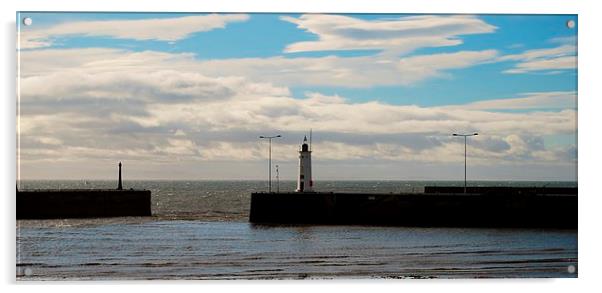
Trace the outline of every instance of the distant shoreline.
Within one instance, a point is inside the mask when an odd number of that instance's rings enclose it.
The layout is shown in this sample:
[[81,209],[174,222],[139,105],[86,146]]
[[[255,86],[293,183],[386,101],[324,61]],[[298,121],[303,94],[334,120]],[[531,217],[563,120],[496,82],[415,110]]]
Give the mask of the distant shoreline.
[[[361,179],[319,179],[315,182],[370,182],[374,181],[391,182],[456,182],[463,183],[463,180],[445,179],[434,179],[432,180],[426,179]],[[267,180],[265,179],[123,179],[124,182],[150,181],[152,182],[163,181],[186,182],[184,181],[207,182],[262,182]],[[578,180],[495,180],[468,180],[468,182],[476,183],[501,182],[543,182],[578,183]],[[67,181],[71,182],[78,181],[103,182],[112,182],[116,179],[22,179],[18,181],[24,182],[39,181]],[[293,182],[297,179],[280,179],[281,182]]]

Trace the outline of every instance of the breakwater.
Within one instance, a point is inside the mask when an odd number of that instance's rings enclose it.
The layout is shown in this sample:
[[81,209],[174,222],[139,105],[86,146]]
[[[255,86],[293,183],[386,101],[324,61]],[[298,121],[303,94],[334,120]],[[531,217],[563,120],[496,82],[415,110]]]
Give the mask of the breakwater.
[[111,217],[136,216],[151,216],[151,190],[132,190],[90,189],[38,189],[36,190],[18,190],[16,197],[16,215],[17,219],[46,219],[69,218],[88,218]]
[[467,190],[467,193],[457,192],[456,187],[425,187],[425,193],[256,193],[252,193],[249,219],[251,223],[290,224],[344,224],[447,227],[531,227],[576,229],[578,216],[577,197],[577,188],[499,188],[491,187],[479,190]]

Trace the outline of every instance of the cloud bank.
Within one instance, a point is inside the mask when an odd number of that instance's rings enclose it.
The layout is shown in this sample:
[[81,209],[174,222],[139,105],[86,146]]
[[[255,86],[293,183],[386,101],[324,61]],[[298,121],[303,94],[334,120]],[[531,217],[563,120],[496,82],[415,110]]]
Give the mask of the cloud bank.
[[196,32],[204,32],[225,27],[228,23],[245,21],[249,19],[249,16],[244,14],[210,14],[208,15],[200,15],[169,18],[162,18],[131,20],[110,20],[88,21],[68,22],[55,25],[42,29],[30,29],[26,27],[21,28],[20,39],[21,37],[20,48],[24,49],[46,47],[52,46],[53,38],[61,36],[84,36],[109,37],[121,39],[144,40],[174,41],[183,39]]
[[[389,160],[427,162],[453,162],[462,160],[462,143],[448,135],[461,130],[479,131],[483,135],[475,138],[472,154],[476,163],[516,163],[526,160],[549,164],[574,162],[575,158],[572,147],[548,147],[542,142],[545,136],[575,133],[576,109],[570,107],[576,93],[566,92],[529,93],[522,97],[473,103],[460,107],[449,106],[423,107],[408,105],[391,105],[378,102],[353,103],[340,96],[329,96],[315,92],[303,97],[293,97],[288,87],[237,76],[214,77],[203,74],[202,65],[193,64],[174,71],[172,62],[184,56],[153,52],[137,53],[102,49],[101,56],[112,56],[99,62],[84,50],[79,54],[73,50],[49,51],[26,52],[22,60],[28,74],[21,79],[21,101],[20,134],[22,141],[21,155],[28,160],[72,160],[104,157],[108,154],[133,160],[257,161],[265,158],[264,147],[257,140],[258,135],[277,131],[285,136],[274,155],[283,159],[295,161],[297,144],[309,128],[313,128],[320,160]],[[67,56],[80,56],[57,68],[39,61],[56,62],[54,58],[39,58],[38,53],[59,57],[60,51]],[[554,111],[496,112],[491,110],[540,108],[549,105]],[[144,66],[131,66],[131,62],[139,62]]]
[[[197,60],[193,54],[185,53],[174,54],[154,51],[134,52],[111,49],[48,49],[21,53],[22,64],[21,69],[23,76],[35,75],[63,70],[72,70],[76,64],[93,73],[127,70],[129,72],[151,72],[168,68],[177,68],[181,71],[201,73],[206,76],[219,77],[237,76],[259,82],[270,83],[282,86],[340,86],[354,88],[362,88],[386,85],[412,85],[431,78],[448,78],[447,71],[464,68],[493,61],[499,54],[494,50],[470,51],[412,56],[392,59],[373,56],[357,57],[337,57],[339,56],[287,58],[282,57]],[[60,58],[70,54],[71,60],[63,62]]]
[[389,54],[405,54],[420,48],[431,47],[454,46],[463,43],[459,36],[494,32],[496,27],[485,22],[473,16],[464,15],[436,16],[431,15],[402,17],[390,19],[366,20],[340,15],[306,14],[298,18],[287,16],[280,17],[283,20],[296,24],[298,28],[317,35],[318,40],[293,43],[284,48],[286,53],[296,52],[371,49],[381,50]]

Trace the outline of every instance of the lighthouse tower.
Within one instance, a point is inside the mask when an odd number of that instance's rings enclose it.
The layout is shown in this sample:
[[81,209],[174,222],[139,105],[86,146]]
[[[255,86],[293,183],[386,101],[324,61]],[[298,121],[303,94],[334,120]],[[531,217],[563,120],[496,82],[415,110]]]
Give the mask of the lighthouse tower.
[[297,187],[296,192],[313,192],[313,185],[311,169],[311,151],[309,148],[307,141],[307,137],[305,136],[299,152],[299,173],[297,183]]

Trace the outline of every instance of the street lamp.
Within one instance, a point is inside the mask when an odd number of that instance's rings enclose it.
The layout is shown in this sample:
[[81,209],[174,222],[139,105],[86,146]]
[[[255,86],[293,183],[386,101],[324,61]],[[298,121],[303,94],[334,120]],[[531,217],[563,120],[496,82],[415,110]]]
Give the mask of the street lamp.
[[268,139],[269,141],[269,175],[268,173],[269,178],[268,179],[269,193],[271,193],[271,144],[273,138],[277,138],[281,137],[281,135],[278,135],[274,136],[259,136],[260,139]]
[[464,178],[464,193],[468,192],[467,191],[467,187],[466,170],[466,165],[467,159],[466,161],[467,151],[467,147],[466,149],[467,141],[467,137],[472,136],[476,136],[479,134],[475,132],[476,133],[468,134],[459,134],[455,133],[451,135],[456,136],[464,137],[465,147],[465,151]]
[[275,165],[276,171],[277,187],[277,193],[279,193],[279,166],[277,165]]

